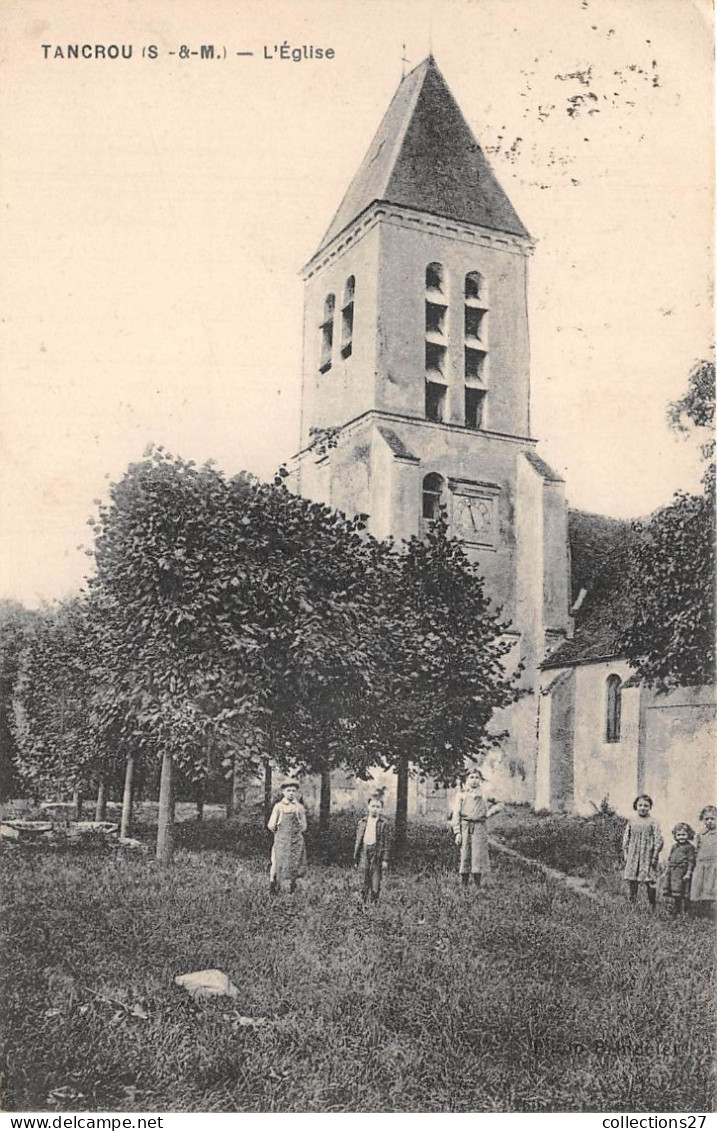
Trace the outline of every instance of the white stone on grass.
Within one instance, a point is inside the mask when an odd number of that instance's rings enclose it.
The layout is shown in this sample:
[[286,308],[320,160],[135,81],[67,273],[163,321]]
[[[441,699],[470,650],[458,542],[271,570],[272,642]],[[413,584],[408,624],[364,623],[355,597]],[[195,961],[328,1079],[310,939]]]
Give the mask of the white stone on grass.
[[174,980],[175,984],[186,990],[191,995],[198,998],[224,996],[237,999],[239,992],[226,974],[217,969],[209,969],[176,976]]

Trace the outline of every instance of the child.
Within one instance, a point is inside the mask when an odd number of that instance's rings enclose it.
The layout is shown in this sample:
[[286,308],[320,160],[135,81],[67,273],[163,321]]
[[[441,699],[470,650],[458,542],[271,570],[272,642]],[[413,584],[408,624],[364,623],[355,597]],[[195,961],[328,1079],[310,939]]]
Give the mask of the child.
[[354,866],[362,871],[362,898],[365,903],[369,897],[372,903],[378,903],[381,885],[382,873],[387,870],[390,850],[390,830],[389,823],[382,814],[383,798],[377,794],[369,797],[367,807],[369,813],[358,821],[354,852]]
[[486,821],[488,817],[502,809],[502,804],[488,806],[482,795],[482,785],[485,780],[480,770],[474,769],[467,774],[464,789],[456,793],[450,818],[456,845],[460,846],[459,872],[463,887],[469,887],[471,874],[476,888],[481,886],[482,876],[489,874],[490,868]]
[[299,783],[291,778],[281,785],[281,798],[274,806],[267,827],[274,835],[271,857],[270,880],[270,892],[275,895],[281,882],[288,881],[289,891],[293,893],[296,889],[296,880],[306,874],[306,853],[304,836],[307,826],[306,812],[299,799]]
[[622,846],[624,861],[624,878],[628,883],[630,903],[636,903],[639,884],[645,884],[649,905],[654,909],[656,901],[656,886],[658,858],[663,845],[663,841],[659,825],[650,815],[653,803],[652,798],[646,794],[637,796],[632,804],[637,816],[628,822],[624,832]]
[[704,832],[697,837],[696,860],[693,874],[690,898],[695,909],[714,919],[717,896],[717,807],[708,804],[699,815],[704,827]]
[[690,882],[695,863],[695,850],[691,842],[694,838],[694,831],[686,822],[680,822],[671,830],[675,842],[668,858],[662,886],[662,894],[667,899],[672,900],[672,912],[676,916],[684,909],[689,898]]

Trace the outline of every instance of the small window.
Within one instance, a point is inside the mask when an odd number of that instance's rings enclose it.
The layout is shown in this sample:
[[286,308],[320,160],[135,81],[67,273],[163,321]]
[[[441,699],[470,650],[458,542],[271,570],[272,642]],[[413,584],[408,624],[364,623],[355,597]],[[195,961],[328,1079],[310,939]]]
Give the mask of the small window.
[[446,347],[427,341],[425,344],[425,364],[427,376],[434,375],[442,378],[444,373],[445,363]]
[[482,428],[486,393],[484,390],[472,388],[465,388],[465,423],[466,427],[474,430],[478,430]]
[[485,315],[485,311],[475,307],[466,306],[464,309],[465,317],[465,337],[470,338],[481,339],[482,333],[482,325]]
[[354,310],[355,276],[350,276],[347,280],[345,288],[342,309],[342,337],[341,356],[345,359],[351,356],[352,350],[353,329],[354,323]]
[[465,347],[465,379],[482,380],[485,360],[486,355],[485,351]]
[[480,301],[483,297],[484,287],[484,281],[482,276],[479,272],[475,271],[467,274],[465,278],[465,299]]
[[606,741],[612,743],[620,741],[621,723],[621,678],[617,675],[612,675],[607,678],[606,689]]
[[447,308],[443,305],[427,301],[425,305],[426,311],[425,325],[426,327],[426,333],[432,333],[442,335],[444,332],[445,317]]
[[440,508],[443,490],[443,480],[441,476],[436,473],[432,473],[424,477],[422,491],[422,517],[426,520],[433,520],[438,517]]
[[443,422],[444,418],[446,390],[446,386],[429,381],[426,381],[425,392],[425,414],[427,420],[435,422]]
[[332,293],[325,298],[323,320],[320,326],[320,357],[319,372],[324,373],[330,370],[332,359],[335,297]]
[[426,290],[443,293],[443,266],[439,263],[430,263],[426,270]]

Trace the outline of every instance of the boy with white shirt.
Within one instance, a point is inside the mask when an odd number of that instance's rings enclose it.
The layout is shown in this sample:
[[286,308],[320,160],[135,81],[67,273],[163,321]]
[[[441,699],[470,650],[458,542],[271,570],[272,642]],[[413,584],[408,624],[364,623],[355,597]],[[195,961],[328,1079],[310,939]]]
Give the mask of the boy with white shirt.
[[482,788],[485,779],[480,771],[474,768],[468,772],[464,787],[457,792],[454,799],[450,818],[456,844],[460,849],[459,871],[463,886],[468,888],[471,878],[475,887],[480,888],[483,876],[488,875],[490,868],[487,830],[486,825],[487,818],[503,809],[503,803],[490,804],[483,799]]
[[370,898],[372,903],[378,902],[380,892],[382,873],[387,870],[390,850],[390,832],[389,823],[383,815],[383,799],[378,795],[372,795],[368,800],[368,813],[358,821],[354,853],[354,864],[357,869],[362,868],[362,896],[365,903]]

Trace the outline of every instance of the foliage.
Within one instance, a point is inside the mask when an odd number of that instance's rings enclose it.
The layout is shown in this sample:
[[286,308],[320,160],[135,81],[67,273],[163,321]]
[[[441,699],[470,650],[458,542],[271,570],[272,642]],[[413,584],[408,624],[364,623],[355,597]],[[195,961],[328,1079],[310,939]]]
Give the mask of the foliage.
[[13,714],[12,704],[20,663],[20,658],[27,635],[37,615],[16,601],[4,600],[0,602],[0,800],[12,796],[19,784],[16,770],[17,750],[12,722]]
[[147,766],[169,754],[188,782],[205,782],[221,765],[252,775],[269,759],[283,767],[323,772],[341,765],[364,777],[372,764],[406,767],[409,760],[417,771],[448,782],[463,770],[465,755],[476,755],[487,743],[492,713],[515,698],[514,679],[505,674],[509,643],[459,542],[448,537],[445,515],[402,550],[369,537],[361,514],[353,519],[287,491],[283,470],[270,485],[243,474],[229,479],[210,465],[198,467],[158,448],[128,469],[95,519],[95,570],[88,597],[45,615],[29,649],[17,714],[26,775],[49,785],[86,780],[111,748],[118,758],[143,756]]
[[684,432],[689,426],[711,430],[702,447],[702,454],[708,461],[703,478],[704,492],[701,496],[678,492],[670,505],[659,510],[646,522],[634,524],[638,537],[633,548],[629,582],[635,605],[634,614],[622,637],[621,648],[643,678],[659,687],[713,683],[715,672],[715,511],[714,440],[711,433],[715,410],[715,374],[713,362],[703,362],[692,369],[688,392],[671,406],[668,415],[673,427]]
[[22,653],[13,697],[14,719],[18,772],[34,790],[60,791],[86,788],[97,774],[102,762],[101,751],[96,742],[91,720],[93,694],[97,686],[96,640],[88,604],[82,598],[75,598],[42,609],[35,617]]
[[702,360],[694,365],[688,377],[688,391],[680,398],[668,406],[668,422],[675,431],[687,433],[693,428],[702,428],[708,431],[702,445],[702,455],[706,460],[714,453],[715,443],[713,434],[715,421],[715,365],[713,361]]
[[[199,467],[159,450],[130,468],[100,512],[96,535],[96,575],[91,585],[104,612],[114,658],[113,695],[124,740],[155,756],[167,751],[191,778],[202,779],[210,772],[217,749],[242,758],[246,772],[256,770],[266,755],[292,760],[293,717],[313,719],[311,707],[361,677],[363,658],[354,631],[363,589],[361,519],[352,520],[287,492],[280,479],[269,486],[243,474],[229,480],[209,465]],[[307,763],[311,744],[305,743]]]
[[497,838],[516,850],[570,875],[588,879],[593,885],[618,893],[621,889],[619,866],[621,859],[621,842],[626,822],[613,811],[605,798],[591,817],[545,812],[540,815],[509,806],[491,823],[491,831]]
[[507,674],[512,643],[505,635],[507,628],[490,609],[481,579],[458,540],[449,537],[446,516],[442,513],[422,538],[412,537],[401,554],[387,556],[378,572],[375,630],[378,668],[374,689],[373,734],[377,754],[385,765],[395,765],[399,759],[408,759],[419,772],[447,785],[463,772],[466,757],[476,757],[494,742],[488,727],[494,712],[516,700],[517,675]]

